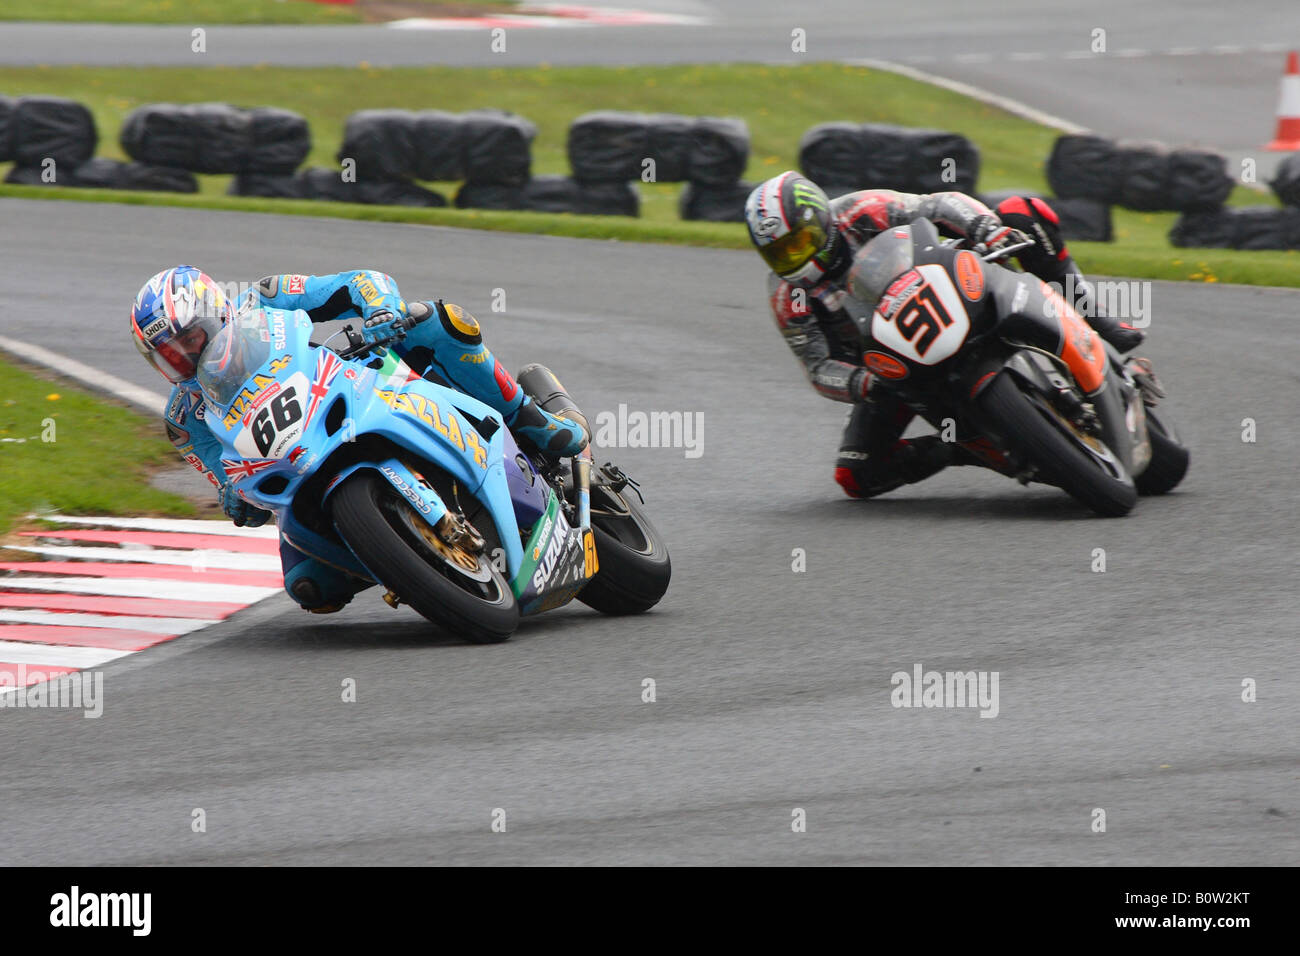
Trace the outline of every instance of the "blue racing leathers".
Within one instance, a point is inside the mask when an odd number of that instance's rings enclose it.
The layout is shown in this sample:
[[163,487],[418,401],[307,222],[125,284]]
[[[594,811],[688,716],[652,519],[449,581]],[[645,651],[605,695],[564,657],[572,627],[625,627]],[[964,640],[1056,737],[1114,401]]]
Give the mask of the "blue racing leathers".
[[[543,411],[524,394],[511,375],[483,344],[478,320],[457,305],[440,302],[404,302],[393,278],[373,270],[357,270],[322,276],[284,275],[263,277],[240,303],[240,311],[261,307],[304,311],[314,322],[361,319],[361,331],[368,341],[381,341],[393,335],[392,320],[408,315],[422,320],[401,339],[389,344],[417,373],[439,379],[498,410],[514,434],[528,446],[562,456],[577,454],[588,439],[583,428]],[[175,386],[166,410],[167,433],[180,454],[220,491],[224,510],[236,524],[260,525],[269,515],[226,491],[227,479],[221,460],[221,444],[203,423],[205,403],[195,381]],[[330,611],[340,609],[364,583],[295,550],[282,540],[281,551],[286,590],[307,610]]]
[[290,311],[299,310],[306,312],[314,322],[358,318],[362,320],[360,331],[371,341],[384,337],[385,326],[406,313],[406,307],[392,277],[374,270],[356,270],[321,276],[295,275],[268,276],[259,281],[255,287],[258,301],[247,303]]

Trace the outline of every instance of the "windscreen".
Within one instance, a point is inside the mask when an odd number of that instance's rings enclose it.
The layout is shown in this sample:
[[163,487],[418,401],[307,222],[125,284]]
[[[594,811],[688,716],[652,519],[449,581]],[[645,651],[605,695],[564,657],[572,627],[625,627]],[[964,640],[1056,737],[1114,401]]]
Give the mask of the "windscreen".
[[231,402],[251,375],[267,361],[272,345],[263,312],[242,315],[223,327],[221,331],[202,353],[197,377],[200,388],[210,401],[224,407]]
[[869,241],[856,254],[849,273],[847,285],[851,295],[873,311],[893,280],[913,267],[913,239],[910,226],[886,230]]

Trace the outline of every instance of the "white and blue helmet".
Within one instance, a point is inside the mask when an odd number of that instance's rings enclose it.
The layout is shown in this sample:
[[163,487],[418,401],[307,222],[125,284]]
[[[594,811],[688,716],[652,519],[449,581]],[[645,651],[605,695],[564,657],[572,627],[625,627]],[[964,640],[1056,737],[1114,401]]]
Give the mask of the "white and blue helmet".
[[232,316],[231,304],[217,284],[206,274],[194,267],[182,265],[158,273],[141,288],[131,310],[131,330],[137,348],[173,385],[188,381],[197,375],[198,361],[203,350]]

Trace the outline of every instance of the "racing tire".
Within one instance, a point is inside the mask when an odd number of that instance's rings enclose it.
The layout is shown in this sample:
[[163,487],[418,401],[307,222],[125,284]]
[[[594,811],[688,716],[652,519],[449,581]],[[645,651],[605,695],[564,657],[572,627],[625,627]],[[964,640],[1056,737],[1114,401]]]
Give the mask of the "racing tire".
[[1182,443],[1171,425],[1160,418],[1150,407],[1145,410],[1151,449],[1151,459],[1146,469],[1135,480],[1136,488],[1141,495],[1153,496],[1168,493],[1182,481],[1189,468],[1190,452]]
[[578,600],[606,615],[627,615],[643,613],[657,604],[666,592],[671,579],[671,562],[665,543],[638,503],[604,485],[593,484],[591,488],[592,525],[598,564],[597,574],[578,593]]
[[1010,374],[1002,373],[993,380],[977,400],[982,412],[1009,446],[1033,466],[1044,481],[1057,486],[1101,516],[1120,517],[1130,512],[1137,502],[1138,493],[1132,479],[1125,474],[1124,480],[1109,474],[1064,431],[1065,426],[1058,423],[1023,392]]
[[439,555],[421,536],[418,528],[425,520],[377,473],[367,468],[348,477],[330,498],[332,520],[342,539],[381,584],[442,630],[476,645],[507,641],[519,624],[519,608],[509,584],[484,554],[478,556],[478,575],[487,577],[486,583],[473,580],[455,564]]

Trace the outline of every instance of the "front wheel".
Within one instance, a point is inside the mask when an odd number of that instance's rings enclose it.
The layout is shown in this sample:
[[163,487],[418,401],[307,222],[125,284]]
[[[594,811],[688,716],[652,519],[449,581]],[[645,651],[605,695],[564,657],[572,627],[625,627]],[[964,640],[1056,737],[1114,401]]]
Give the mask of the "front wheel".
[[1022,391],[1011,374],[1002,373],[983,391],[978,400],[982,412],[1008,445],[1035,468],[1042,479],[1060,488],[1102,516],[1123,516],[1133,509],[1137,500],[1137,490],[1131,478],[1110,449],[1097,439],[1080,431],[1041,396],[1031,396]]
[[668,588],[671,576],[671,563],[667,549],[659,533],[627,491],[616,492],[606,485],[594,484],[591,488],[591,523],[596,545],[598,572],[577,595],[579,600],[596,610],[609,615],[625,615],[645,612],[658,603]]
[[494,643],[507,640],[518,626],[519,610],[510,586],[485,556],[468,554],[443,542],[397,491],[377,473],[368,469],[354,473],[336,491],[330,500],[333,523],[346,544],[379,582],[435,625],[472,643]]

